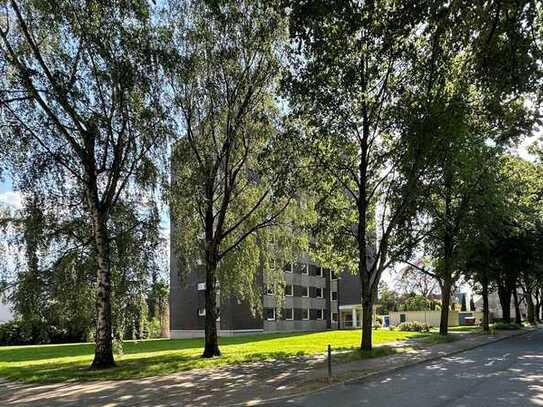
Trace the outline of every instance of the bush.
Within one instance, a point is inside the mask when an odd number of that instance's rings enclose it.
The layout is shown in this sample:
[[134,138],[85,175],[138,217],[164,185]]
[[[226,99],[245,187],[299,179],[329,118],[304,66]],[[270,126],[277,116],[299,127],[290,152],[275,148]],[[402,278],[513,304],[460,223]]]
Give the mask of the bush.
[[494,328],[497,330],[516,330],[521,329],[521,326],[515,323],[509,323],[501,321],[494,323]]
[[27,335],[27,330],[23,329],[19,321],[9,321],[0,325],[0,345],[22,345],[29,344],[33,342],[31,337]]
[[397,328],[401,331],[418,332],[429,332],[432,327],[432,326],[426,323],[421,322],[417,321],[414,321],[410,322],[406,322],[400,323]]
[[159,319],[157,318],[153,318],[152,320],[148,322],[147,327],[147,338],[160,338],[161,336],[161,324]]

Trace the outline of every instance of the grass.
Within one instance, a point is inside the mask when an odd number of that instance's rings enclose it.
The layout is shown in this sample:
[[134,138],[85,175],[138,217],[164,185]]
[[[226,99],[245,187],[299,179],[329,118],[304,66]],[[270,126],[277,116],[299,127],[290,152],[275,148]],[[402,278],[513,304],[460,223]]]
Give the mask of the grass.
[[[340,330],[308,333],[273,334],[220,338],[220,347],[223,354],[220,358],[206,359],[200,358],[203,344],[203,339],[193,339],[130,341],[124,343],[124,354],[116,356],[117,368],[99,371],[88,369],[93,357],[94,346],[88,343],[82,344],[42,345],[0,347],[0,376],[26,382],[53,382],[73,380],[85,380],[130,379],[169,374],[187,370],[269,359],[282,359],[293,356],[312,355],[325,352],[327,345],[331,344],[334,350],[345,350],[356,349],[360,343],[361,335],[359,330]],[[393,331],[382,329],[373,332],[373,343],[377,345],[412,338],[418,339],[436,335],[424,333]],[[376,349],[367,355],[361,354],[355,358],[383,356],[395,352],[389,348]]]

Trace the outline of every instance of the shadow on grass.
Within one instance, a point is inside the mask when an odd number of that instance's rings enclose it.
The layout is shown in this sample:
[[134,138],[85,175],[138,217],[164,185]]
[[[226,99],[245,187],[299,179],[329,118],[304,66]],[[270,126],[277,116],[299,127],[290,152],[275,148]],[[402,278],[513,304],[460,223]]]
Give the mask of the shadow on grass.
[[244,354],[226,353],[222,356],[210,359],[204,359],[197,355],[172,354],[135,358],[131,357],[127,358],[118,357],[116,368],[101,370],[94,370],[89,368],[92,359],[75,362],[64,362],[60,361],[43,364],[10,366],[6,365],[0,367],[0,375],[11,380],[18,380],[31,383],[38,382],[48,383],[66,381],[113,380],[146,378],[145,377],[166,375],[196,369],[216,367],[262,361],[277,361],[306,356],[305,352],[301,351],[295,353],[279,351],[267,352]]

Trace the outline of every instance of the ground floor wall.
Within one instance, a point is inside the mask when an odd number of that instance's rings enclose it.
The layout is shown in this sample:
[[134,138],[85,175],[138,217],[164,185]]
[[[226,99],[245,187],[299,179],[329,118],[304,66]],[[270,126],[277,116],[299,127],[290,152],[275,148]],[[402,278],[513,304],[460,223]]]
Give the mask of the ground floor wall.
[[[413,321],[423,322],[435,326],[440,326],[441,312],[439,309],[434,311],[413,311],[391,312],[389,313],[390,325],[395,326],[399,325],[402,322],[415,322]],[[464,312],[454,311],[449,311],[448,322],[448,326],[454,326],[463,325],[464,317],[475,317],[475,323],[478,324],[482,321],[483,315],[481,311]]]
[[[199,338],[204,338],[205,334],[204,330],[170,330],[170,339],[176,339]],[[221,337],[238,336],[251,335],[255,335],[264,333],[264,329],[247,329],[245,330],[218,330],[218,335]]]

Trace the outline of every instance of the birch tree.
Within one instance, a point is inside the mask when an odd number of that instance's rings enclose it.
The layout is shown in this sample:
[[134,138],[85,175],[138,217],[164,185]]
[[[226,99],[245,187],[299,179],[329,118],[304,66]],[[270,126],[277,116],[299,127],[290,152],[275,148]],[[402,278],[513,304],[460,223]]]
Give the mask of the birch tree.
[[11,0],[2,3],[0,21],[0,101],[2,138],[11,144],[9,159],[17,187],[24,189],[28,180],[39,178],[45,185],[60,186],[71,199],[69,205],[84,207],[92,228],[96,275],[96,346],[92,368],[113,367],[111,300],[112,281],[110,243],[112,238],[110,222],[111,216],[121,202],[146,202],[150,196],[144,192],[152,186],[157,174],[161,142],[166,133],[161,129],[163,116],[155,91],[158,84],[156,72],[151,63],[154,59],[154,44],[150,31],[150,7],[145,1],[125,2],[80,1],[76,0],[31,2]]
[[203,357],[212,357],[220,355],[217,333],[217,319],[220,314],[220,300],[230,295],[248,303],[255,313],[261,310],[262,278],[280,283],[284,263],[292,260],[288,254],[295,252],[297,237],[292,211],[298,212],[298,221],[304,217],[300,200],[292,180],[292,172],[297,166],[285,152],[279,124],[279,111],[273,97],[277,84],[280,52],[285,30],[284,22],[273,2],[244,1],[208,3],[185,1],[180,8],[174,4],[170,12],[174,36],[173,47],[177,58],[172,64],[170,79],[173,109],[179,137],[173,148],[171,197],[172,220],[178,233],[174,246],[182,275],[191,272],[202,272],[205,277],[205,343]]

